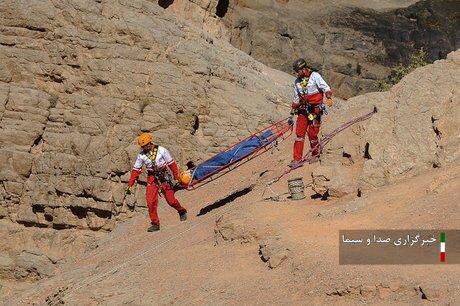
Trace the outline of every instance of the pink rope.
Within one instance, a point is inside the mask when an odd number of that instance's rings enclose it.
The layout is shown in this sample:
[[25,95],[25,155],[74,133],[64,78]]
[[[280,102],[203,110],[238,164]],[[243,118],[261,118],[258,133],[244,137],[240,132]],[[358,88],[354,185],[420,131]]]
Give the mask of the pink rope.
[[[377,111],[377,107],[376,109],[375,105],[373,111],[361,116],[355,118],[343,124],[337,128],[333,131],[322,138],[319,145],[321,152],[326,144],[330,142],[334,136],[356,123],[361,122],[367,120],[373,116]],[[310,162],[313,157],[311,148],[303,157],[298,163],[295,167],[290,168],[284,172],[279,176],[272,180],[267,184],[268,186],[278,181],[287,174],[293,170],[302,167],[306,162]]]

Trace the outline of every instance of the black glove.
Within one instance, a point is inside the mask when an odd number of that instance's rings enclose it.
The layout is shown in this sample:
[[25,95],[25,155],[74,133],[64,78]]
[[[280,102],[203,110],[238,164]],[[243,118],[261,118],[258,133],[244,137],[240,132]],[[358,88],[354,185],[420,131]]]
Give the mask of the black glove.
[[186,187],[185,187],[178,182],[176,182],[172,187],[175,192],[181,190],[186,189]]
[[294,121],[292,116],[291,115],[288,119],[288,121],[287,121],[289,125],[292,125],[290,126],[294,125]]

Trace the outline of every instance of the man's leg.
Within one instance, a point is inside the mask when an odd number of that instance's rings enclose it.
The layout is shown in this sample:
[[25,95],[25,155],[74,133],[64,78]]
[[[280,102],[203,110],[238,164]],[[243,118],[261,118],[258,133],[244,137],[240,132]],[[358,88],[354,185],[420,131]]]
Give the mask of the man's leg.
[[166,200],[169,205],[177,210],[180,214],[188,212],[185,208],[180,205],[179,201],[175,197],[173,188],[170,184],[166,183],[162,183],[161,187]]
[[159,225],[159,219],[157,211],[158,203],[158,188],[156,184],[155,185],[155,180],[153,176],[148,176],[147,179],[146,197],[147,205],[149,210],[149,214],[151,221],[151,223],[155,225]]
[[307,129],[307,118],[304,114],[299,114],[297,118],[296,125],[296,137],[294,143],[293,153],[293,157],[294,161],[298,161],[302,159],[306,131]]
[[307,130],[307,134],[310,142],[310,146],[312,151],[312,155],[313,157],[317,157],[320,155],[320,151],[318,135],[320,130],[320,121],[317,119],[312,120],[314,121],[309,121],[308,123]]

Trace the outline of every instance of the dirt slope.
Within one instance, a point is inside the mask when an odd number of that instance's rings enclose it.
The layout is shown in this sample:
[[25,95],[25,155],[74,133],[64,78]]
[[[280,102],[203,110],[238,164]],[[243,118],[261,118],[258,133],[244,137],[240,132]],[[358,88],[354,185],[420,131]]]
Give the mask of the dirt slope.
[[[7,305],[57,303],[98,305],[119,304],[145,305],[152,304],[242,304],[246,303],[267,304],[303,303],[307,300],[314,304],[335,303],[345,304],[366,303],[418,303],[423,299],[445,304],[456,304],[460,302],[459,288],[460,266],[420,265],[338,266],[338,231],[342,229],[455,229],[460,223],[460,166],[458,158],[458,117],[443,112],[458,105],[458,96],[455,87],[445,105],[423,91],[409,91],[429,68],[434,79],[439,78],[442,73],[458,67],[458,52],[450,54],[449,59],[415,71],[387,93],[369,94],[346,102],[337,100],[336,110],[325,118],[323,133],[327,133],[356,114],[366,113],[369,109],[356,107],[363,99],[392,103],[367,121],[352,127],[336,137],[325,149],[320,162],[293,171],[268,189],[266,183],[284,171],[291,155],[292,138],[267,153],[219,179],[197,190],[179,192],[179,198],[189,210],[189,221],[179,223],[177,214],[163,203],[160,209],[162,228],[159,233],[147,233],[147,215],[139,215],[118,225],[115,230],[86,249],[84,253],[58,265],[55,276],[18,289],[8,285],[3,289],[7,294],[5,301]],[[375,186],[359,185],[359,177],[366,177],[366,165],[373,165],[379,172],[394,164],[379,165],[379,151],[372,151],[373,159],[365,158],[366,143],[379,144],[387,133],[374,133],[373,138],[368,138],[370,132],[382,121],[405,122],[403,118],[415,118],[420,125],[416,130],[430,138],[434,132],[424,127],[426,123],[410,112],[414,108],[403,108],[406,116],[395,115],[391,110],[398,97],[403,100],[406,94],[428,109],[435,108],[453,130],[443,129],[441,155],[435,151],[426,153],[430,156],[444,156],[438,167],[427,167],[424,161],[412,165],[412,171],[394,172],[391,179]],[[306,200],[292,201],[287,196],[286,179],[300,176],[309,184]],[[408,146],[394,146],[403,165],[407,160],[406,151],[420,144],[415,142]],[[327,183],[319,180],[322,172],[332,178]],[[327,201],[322,201],[319,193],[328,190]],[[235,195],[230,201],[222,200],[230,195]],[[426,98],[415,97],[416,92]],[[356,186],[361,186],[359,197]],[[427,91],[438,94],[436,90]]]
[[[25,292],[6,300],[8,305],[59,300],[59,296],[52,297],[61,290],[62,300],[70,304],[127,304],[212,303],[272,303],[301,302],[311,298],[315,303],[334,302],[354,303],[359,302],[394,301],[414,303],[421,300],[423,292],[429,299],[456,304],[460,301],[456,279],[460,276],[459,266],[338,266],[338,229],[387,228],[454,228],[460,223],[458,202],[460,186],[459,166],[448,169],[437,169],[396,185],[386,187],[358,198],[330,201],[312,200],[272,202],[260,199],[265,186],[260,185],[248,194],[203,216],[196,216],[204,204],[219,198],[216,194],[210,195],[213,186],[179,195],[190,211],[191,218],[185,223],[179,223],[177,215],[163,205],[161,212],[163,228],[158,234],[145,233],[147,221],[145,216],[139,216],[122,224],[98,243],[98,247],[75,258],[74,263],[60,266],[58,276],[42,282]],[[261,241],[268,241],[269,247],[289,249],[287,257],[276,269],[271,269],[260,259],[259,248]],[[251,169],[262,169],[273,156],[268,155],[248,165]],[[223,189],[228,181],[238,180],[245,169],[240,169],[216,185]],[[306,166],[291,175],[308,177],[313,166]],[[273,190],[280,193],[286,191],[286,181],[273,185]],[[216,226],[216,219],[232,230],[219,232],[223,227]],[[280,153],[287,154],[290,148],[286,144]]]

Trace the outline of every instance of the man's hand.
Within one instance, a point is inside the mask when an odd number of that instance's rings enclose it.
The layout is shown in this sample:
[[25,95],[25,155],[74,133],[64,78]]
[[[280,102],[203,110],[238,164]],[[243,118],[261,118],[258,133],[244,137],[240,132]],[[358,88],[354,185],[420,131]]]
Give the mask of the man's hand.
[[173,178],[173,180],[171,182],[172,185],[174,190],[177,190],[175,191],[182,189],[183,185],[182,181],[181,180],[180,176],[176,178]]
[[328,107],[332,107],[334,103],[333,104],[333,100],[332,97],[328,97],[326,100],[326,103]]
[[172,182],[173,187],[172,185],[174,191],[182,190],[186,188],[186,186],[185,186],[180,178],[180,177],[176,179]]
[[132,185],[131,188],[129,185],[125,190],[125,194],[128,195],[129,195],[133,193],[132,189]]

